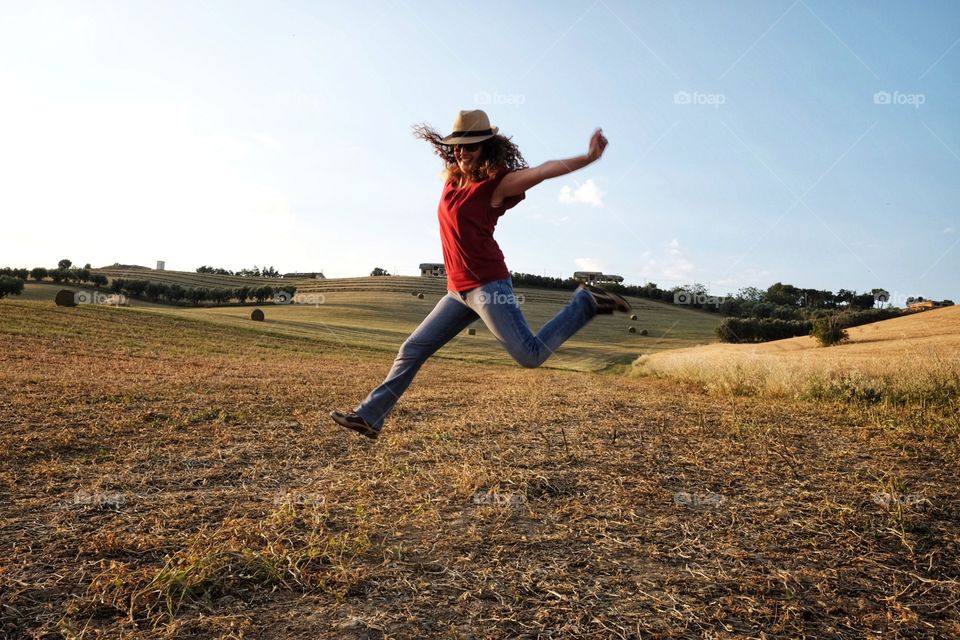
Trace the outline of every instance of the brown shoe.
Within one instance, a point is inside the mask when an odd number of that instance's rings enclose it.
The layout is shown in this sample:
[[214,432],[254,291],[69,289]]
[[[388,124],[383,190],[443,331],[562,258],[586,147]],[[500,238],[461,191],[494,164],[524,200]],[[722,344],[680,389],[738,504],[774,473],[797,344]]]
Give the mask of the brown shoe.
[[367,423],[364,419],[355,413],[348,414],[335,410],[330,413],[330,417],[338,424],[346,428],[357,432],[371,439],[377,439],[380,430]]
[[581,283],[578,289],[584,289],[591,295],[598,308],[597,311],[600,314],[612,314],[614,311],[629,312],[632,307],[624,298],[616,294],[595,286],[584,283]]

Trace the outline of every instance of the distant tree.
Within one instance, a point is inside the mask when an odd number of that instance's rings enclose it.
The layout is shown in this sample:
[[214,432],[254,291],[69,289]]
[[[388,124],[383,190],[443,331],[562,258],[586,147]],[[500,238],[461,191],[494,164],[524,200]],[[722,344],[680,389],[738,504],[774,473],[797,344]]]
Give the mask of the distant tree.
[[149,282],[145,288],[144,293],[149,300],[153,301],[157,301],[161,296],[165,296],[168,290],[168,288],[166,284],[154,282]]
[[5,275],[0,275],[0,299],[8,295],[20,295],[23,289],[24,281],[20,279]]
[[173,303],[177,303],[186,298],[187,290],[178,284],[170,284],[167,289],[166,296],[168,300]]
[[251,295],[258,303],[262,303],[274,295],[274,290],[272,286],[264,285],[253,289],[252,288]]
[[837,306],[848,305],[852,303],[855,296],[856,296],[856,292],[851,290],[840,289],[835,296],[835,301]]
[[261,272],[261,277],[277,278],[281,278],[281,274],[272,266],[264,268]]
[[777,305],[792,306],[798,306],[801,300],[802,295],[800,290],[792,285],[778,282],[768,288],[765,297],[767,301]]
[[742,343],[762,342],[799,336],[809,334],[811,324],[807,321],[795,321],[775,319],[745,318],[728,317],[721,322],[716,329],[716,333],[721,342]]
[[955,304],[954,301],[953,301],[949,299],[946,299],[942,301],[942,304],[945,306],[952,306]]
[[816,319],[813,324],[809,334],[817,339],[822,346],[831,346],[843,343],[849,339],[849,336],[841,321],[840,317],[836,314],[829,314]]
[[766,296],[766,292],[755,287],[746,287],[740,289],[737,293],[736,297],[746,301],[755,302],[762,302]]
[[851,307],[859,309],[870,309],[874,307],[876,301],[873,293],[865,293],[863,294],[855,295],[851,301]]
[[210,295],[211,300],[218,304],[223,304],[227,302],[231,299],[233,292],[232,290],[224,288],[216,288],[211,290]]
[[90,263],[86,263],[83,268],[91,271],[92,267]]
[[67,279],[68,273],[65,269],[57,269],[49,270],[48,275],[54,283],[59,283],[64,281]]
[[811,309],[816,309],[830,307],[834,306],[834,294],[830,291],[811,288],[799,289],[802,306]]
[[30,273],[30,277],[35,280],[38,281],[45,279],[48,275],[48,270],[43,267],[37,267],[32,269]]
[[63,259],[58,262],[58,268],[62,270],[66,270],[70,268],[72,265],[72,261],[68,259]]
[[127,293],[132,297],[138,297],[144,294],[147,287],[150,283],[146,280],[127,280],[124,287]]
[[725,298],[724,298],[719,307],[719,311],[722,315],[731,316],[740,316],[744,305],[744,301],[738,297],[734,296],[730,296]]
[[247,299],[251,297],[250,292],[251,292],[251,288],[247,286],[242,286],[235,289],[233,296],[242,304],[246,302]]
[[204,265],[196,269],[197,273],[209,274],[224,275],[234,275],[233,272],[223,268],[218,268]]
[[186,297],[195,305],[199,305],[201,301],[208,299],[209,293],[207,288],[199,287],[194,288],[190,288],[186,290]]
[[95,274],[91,276],[90,280],[96,287],[105,286],[108,282],[107,277],[101,274]]
[[875,305],[878,304],[880,308],[883,308],[884,303],[889,303],[889,299],[890,295],[889,292],[881,288],[875,288],[870,291],[873,296]]
[[372,276],[388,276],[391,274],[384,269],[379,267],[375,267],[370,274]]

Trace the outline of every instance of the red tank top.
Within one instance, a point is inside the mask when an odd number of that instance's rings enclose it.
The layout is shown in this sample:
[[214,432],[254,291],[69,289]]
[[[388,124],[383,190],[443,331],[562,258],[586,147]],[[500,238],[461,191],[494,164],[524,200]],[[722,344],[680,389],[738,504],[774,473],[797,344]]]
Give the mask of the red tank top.
[[495,177],[458,188],[449,180],[444,186],[438,210],[438,215],[448,290],[465,291],[496,280],[504,279],[510,276],[501,250],[492,236],[499,217],[525,198],[525,194],[504,198],[502,205],[495,208],[490,205],[491,196],[508,171],[502,168]]

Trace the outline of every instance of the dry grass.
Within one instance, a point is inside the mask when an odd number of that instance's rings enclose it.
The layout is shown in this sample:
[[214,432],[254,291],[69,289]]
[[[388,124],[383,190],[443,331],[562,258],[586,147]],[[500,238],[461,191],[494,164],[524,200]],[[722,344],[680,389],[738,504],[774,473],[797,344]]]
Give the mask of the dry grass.
[[0,301],[0,569],[0,636],[7,638],[569,638],[887,638],[955,637],[960,633],[959,422],[937,409],[872,414],[848,405],[823,406],[735,397],[722,400],[665,381],[434,360],[427,364],[375,444],[336,427],[325,416],[331,407],[351,407],[389,369],[389,357],[324,343],[127,310]]
[[826,400],[847,400],[906,405],[957,407],[960,402],[960,307],[950,307],[848,329],[850,342],[829,348],[820,347],[812,337],[802,337],[754,345],[719,344],[669,351],[641,357],[634,364],[634,375],[653,374],[683,380],[724,395],[755,395],[763,397]]

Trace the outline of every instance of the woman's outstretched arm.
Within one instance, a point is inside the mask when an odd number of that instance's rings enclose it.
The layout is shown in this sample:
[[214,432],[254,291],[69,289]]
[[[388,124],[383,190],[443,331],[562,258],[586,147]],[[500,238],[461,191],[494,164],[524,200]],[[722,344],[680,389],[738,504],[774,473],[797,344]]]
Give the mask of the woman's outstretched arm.
[[598,128],[591,137],[587,154],[563,160],[554,160],[546,162],[536,167],[518,170],[507,174],[499,184],[491,199],[492,202],[499,202],[505,197],[520,195],[534,186],[547,179],[564,175],[577,170],[595,161],[601,157],[608,143],[607,139],[602,135],[602,129]]

